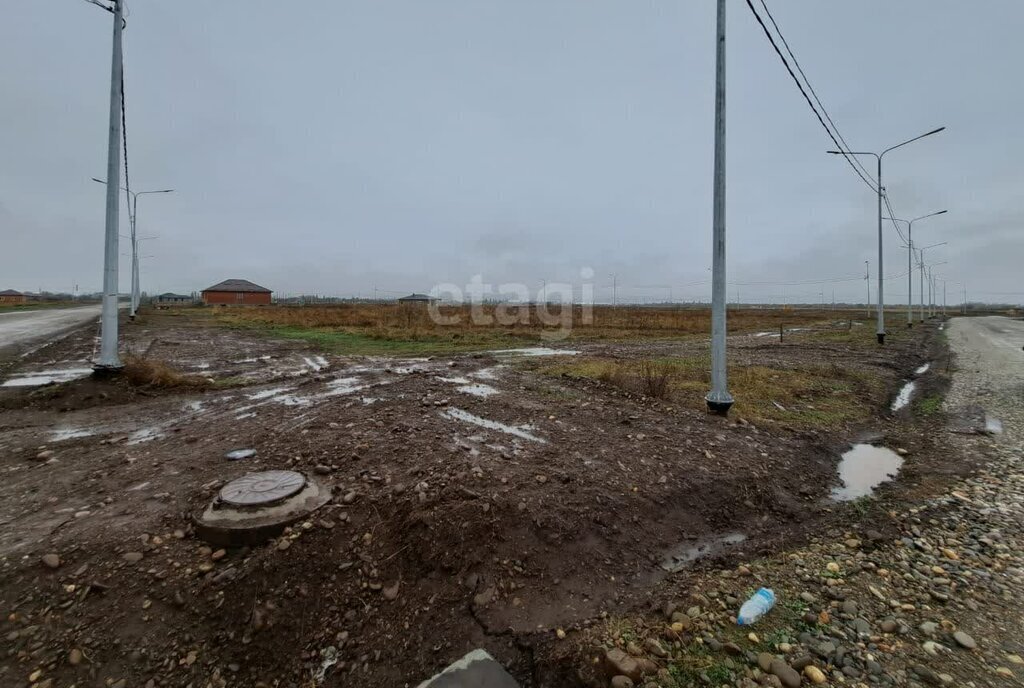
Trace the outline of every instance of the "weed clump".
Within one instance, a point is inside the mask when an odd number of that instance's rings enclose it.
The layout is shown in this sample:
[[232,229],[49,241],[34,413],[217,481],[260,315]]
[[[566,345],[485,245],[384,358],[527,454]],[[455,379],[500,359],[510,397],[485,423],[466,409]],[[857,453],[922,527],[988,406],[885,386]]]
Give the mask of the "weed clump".
[[172,388],[202,388],[211,385],[208,379],[199,376],[186,374],[175,369],[164,362],[134,355],[126,356],[123,372],[124,378],[132,385],[141,387]]

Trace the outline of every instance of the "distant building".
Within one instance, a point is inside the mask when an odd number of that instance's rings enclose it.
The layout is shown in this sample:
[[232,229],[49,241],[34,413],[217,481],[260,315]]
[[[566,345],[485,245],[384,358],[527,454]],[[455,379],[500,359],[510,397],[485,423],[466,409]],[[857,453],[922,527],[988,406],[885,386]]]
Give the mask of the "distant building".
[[204,304],[211,305],[270,305],[272,291],[243,279],[229,279],[202,290],[202,299]]
[[154,303],[158,305],[186,305],[194,302],[193,296],[170,293],[164,293],[154,297]]
[[28,297],[24,294],[14,290],[9,289],[0,291],[0,303],[5,304],[19,304],[28,302]]
[[425,294],[413,293],[407,296],[399,298],[398,302],[402,304],[431,303],[437,300]]

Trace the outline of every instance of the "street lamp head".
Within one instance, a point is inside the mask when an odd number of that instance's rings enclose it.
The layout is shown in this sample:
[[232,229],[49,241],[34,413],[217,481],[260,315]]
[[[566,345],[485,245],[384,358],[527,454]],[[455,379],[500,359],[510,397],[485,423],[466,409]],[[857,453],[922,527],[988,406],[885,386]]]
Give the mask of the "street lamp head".
[[944,126],[942,126],[923,135],[923,136],[927,136],[941,132],[945,130],[947,128]]

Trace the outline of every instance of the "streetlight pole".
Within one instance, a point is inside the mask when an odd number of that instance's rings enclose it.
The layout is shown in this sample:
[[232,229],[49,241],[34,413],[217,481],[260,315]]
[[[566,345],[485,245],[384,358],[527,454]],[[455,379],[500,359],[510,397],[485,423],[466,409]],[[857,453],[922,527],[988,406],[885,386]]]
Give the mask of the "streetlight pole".
[[908,258],[908,294],[907,317],[907,327],[911,328],[913,324],[912,308],[912,274],[913,270],[912,259],[913,252],[912,231],[913,223],[919,220],[947,213],[946,209],[907,220],[889,217],[892,222],[903,222],[907,224],[908,232],[907,238]]
[[[129,209],[130,221],[130,238],[132,250],[131,259],[131,279],[130,318],[134,320],[140,302],[138,242],[142,240],[137,238],[136,226],[137,214],[137,204],[138,196],[147,194],[168,193],[174,192],[174,189],[152,190],[148,191],[132,192],[122,188],[130,194],[132,201]],[[104,180],[92,178],[96,182],[106,184]]]
[[949,242],[941,242],[918,249],[920,277],[920,320],[923,324],[925,317],[925,302],[924,279],[925,272],[924,255],[925,250],[939,246],[945,245]]
[[113,15],[113,30],[109,110],[107,178],[113,182],[108,185],[106,196],[105,238],[100,355],[93,368],[95,374],[99,375],[118,372],[123,367],[118,355],[118,315],[119,205],[118,196],[120,172],[121,109],[123,8],[122,0],[112,0],[112,7],[107,8]]
[[831,154],[848,155],[870,155],[876,157],[877,163],[877,170],[876,185],[878,213],[878,289],[877,300],[878,298],[876,337],[879,344],[884,344],[885,333],[884,312],[883,254],[882,211],[882,205],[884,190],[882,174],[882,161],[885,154],[891,151],[923,138],[943,131],[946,127],[941,127],[885,149],[881,153],[844,151],[826,151]]
[[867,311],[867,317],[870,318],[871,299],[870,292],[870,279],[869,264],[869,260],[865,260],[865,282],[867,286],[867,299],[866,303]]
[[706,394],[705,401],[710,412],[726,416],[734,401],[727,388],[726,332],[726,229],[725,225],[726,197],[726,125],[726,0],[718,0],[716,26],[716,69],[713,182],[713,240],[712,295],[711,380],[711,390]]

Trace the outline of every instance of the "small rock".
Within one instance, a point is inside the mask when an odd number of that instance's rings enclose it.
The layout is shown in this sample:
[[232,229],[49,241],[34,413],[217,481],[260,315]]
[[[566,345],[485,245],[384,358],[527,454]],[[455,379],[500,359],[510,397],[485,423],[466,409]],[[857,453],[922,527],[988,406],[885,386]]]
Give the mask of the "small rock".
[[351,490],[345,494],[342,499],[343,503],[347,504],[351,504],[355,501],[357,494],[354,490]]
[[800,674],[781,659],[774,659],[771,663],[769,672],[779,678],[783,685],[787,688],[799,688],[801,681]]
[[315,473],[322,475],[327,475],[331,473],[332,469],[328,466],[321,464],[317,464],[314,469]]
[[891,619],[885,619],[881,624],[881,630],[885,633],[893,633],[897,631],[899,627],[899,625],[895,620]]
[[1009,678],[1013,678],[1014,674],[1009,668],[1003,667],[999,667],[994,670],[996,674],[1002,677]]
[[931,621],[927,621],[920,624],[918,628],[924,634],[928,636],[934,636],[936,633],[938,628],[938,624]]
[[226,556],[226,549],[220,549],[211,553],[211,560],[218,561]]
[[826,570],[831,573],[837,573],[841,570],[837,562],[828,562],[826,566]]
[[397,598],[399,594],[400,584],[400,580],[396,581],[394,585],[389,587],[382,587],[382,593],[383,597],[388,600],[393,600]]
[[770,671],[772,662],[776,659],[774,656],[767,652],[762,652],[758,654],[757,663],[761,670],[766,672]]
[[632,688],[636,685],[630,677],[623,675],[616,675],[610,681],[611,688]]
[[279,541],[276,548],[280,551],[284,551],[288,549],[291,545],[291,540],[284,538]]
[[845,600],[842,604],[842,610],[843,612],[852,616],[856,616],[858,612],[858,607],[857,603],[853,600]]
[[44,565],[51,569],[56,569],[61,565],[61,561],[59,555],[55,553],[49,553],[42,556],[41,560]]
[[54,451],[50,450],[45,450],[38,453],[35,458],[40,461],[46,461],[54,457]]
[[658,640],[652,637],[648,637],[644,642],[644,648],[653,655],[660,658],[664,658],[668,656],[668,653]]
[[142,560],[144,555],[139,552],[128,552],[123,555],[124,560],[129,563],[137,563]]
[[605,654],[605,662],[612,674],[627,677],[631,683],[636,680],[640,680],[641,674],[640,668],[635,659],[619,648],[615,648],[608,650]]
[[813,664],[813,658],[808,655],[804,655],[796,658],[792,660],[791,665],[795,670],[799,671],[803,670],[807,666]]
[[69,653],[68,658],[68,662],[72,665],[79,665],[83,658],[83,654],[81,650],[77,648],[73,648]]
[[826,677],[822,671],[812,664],[805,667],[803,673],[813,684],[821,684],[826,681]]
[[492,586],[474,596],[474,604],[477,606],[483,606],[489,604],[495,597],[496,589]]
[[800,599],[809,604],[814,604],[817,602],[817,598],[811,593],[806,591],[800,593]]
[[941,680],[935,672],[926,666],[919,664],[917,664],[912,667],[914,673],[927,683],[931,685],[941,685]]
[[961,646],[967,649],[972,650],[977,648],[977,642],[969,635],[962,631],[956,631],[953,635],[955,641]]

